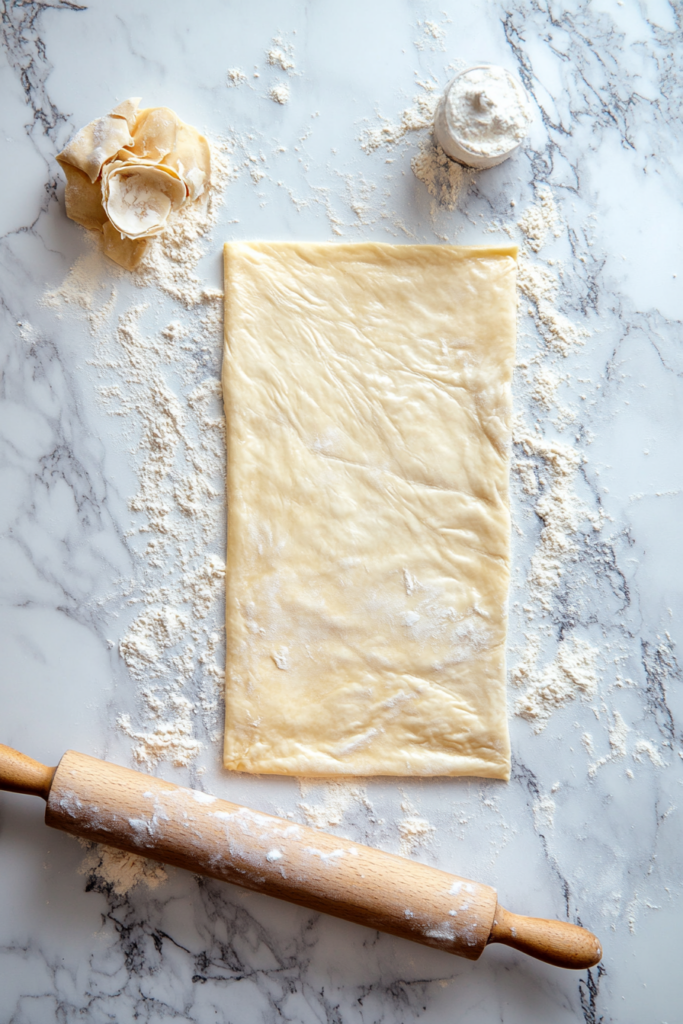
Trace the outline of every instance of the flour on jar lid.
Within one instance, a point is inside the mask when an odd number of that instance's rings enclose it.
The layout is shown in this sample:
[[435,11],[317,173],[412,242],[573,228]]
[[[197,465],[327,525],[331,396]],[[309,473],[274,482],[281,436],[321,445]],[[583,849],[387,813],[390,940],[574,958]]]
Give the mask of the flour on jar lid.
[[455,76],[447,87],[437,107],[434,124],[437,141],[450,157],[466,165],[479,168],[492,167],[504,161],[516,150],[527,135],[532,118],[532,111],[529,99],[521,83],[510,71],[494,65],[483,64],[469,68]]

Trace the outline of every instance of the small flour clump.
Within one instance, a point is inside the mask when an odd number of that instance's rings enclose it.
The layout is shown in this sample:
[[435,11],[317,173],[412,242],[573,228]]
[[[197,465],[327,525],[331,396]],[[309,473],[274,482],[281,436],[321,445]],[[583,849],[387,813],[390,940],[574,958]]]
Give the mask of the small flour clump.
[[433,137],[421,142],[418,154],[411,161],[411,167],[416,177],[424,183],[429,193],[439,205],[449,211],[455,210],[462,192],[471,180],[473,172],[466,169],[460,164],[450,159]]
[[414,41],[415,48],[419,51],[424,50],[425,45],[429,45],[430,49],[435,50],[445,50],[444,40],[446,35],[445,29],[432,20],[426,20],[423,22],[417,21],[417,26],[422,29],[422,36]]
[[184,580],[188,599],[192,601],[193,614],[196,619],[205,619],[210,610],[222,593],[225,581],[226,566],[222,558],[214,554],[210,554],[204,559],[199,568],[185,575]]
[[522,142],[526,135],[531,121],[531,112],[525,92],[517,79],[503,68],[490,65],[472,68],[456,76],[445,97],[445,114],[450,134],[470,152],[485,158],[494,158],[509,152]]
[[166,606],[159,608],[152,608],[140,615],[131,626],[119,645],[120,653],[134,677],[140,679],[146,674],[154,675],[154,670],[162,651],[176,645],[181,638],[187,626],[187,619],[175,608]]
[[532,399],[545,409],[551,409],[555,403],[555,397],[557,389],[562,381],[562,378],[551,368],[547,366],[541,366],[537,371],[534,378],[532,394]]
[[137,885],[141,883],[153,890],[168,879],[168,875],[163,866],[140,856],[124,851],[98,844],[93,844],[79,838],[79,843],[89,849],[79,868],[79,873],[85,875],[108,887],[118,896],[124,896]]
[[281,105],[286,104],[289,100],[289,87],[285,84],[279,84],[272,87],[269,91],[270,98],[275,102]]
[[552,830],[554,826],[554,817],[556,809],[555,801],[551,797],[546,795],[541,795],[532,803],[532,811],[535,831],[540,834],[544,834],[548,830]]
[[400,851],[403,856],[409,856],[414,850],[416,846],[423,846],[432,838],[436,831],[435,827],[426,819],[419,815],[416,808],[406,799],[401,804],[401,809],[406,815],[397,822],[400,839]]

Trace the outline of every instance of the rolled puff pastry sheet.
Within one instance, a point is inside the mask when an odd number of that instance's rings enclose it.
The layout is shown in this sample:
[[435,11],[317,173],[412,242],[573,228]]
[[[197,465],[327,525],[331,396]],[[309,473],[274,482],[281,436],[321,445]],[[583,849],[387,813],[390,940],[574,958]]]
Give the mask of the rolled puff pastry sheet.
[[223,383],[228,432],[227,634],[225,767],[240,771],[309,776],[356,775],[469,775],[509,779],[510,762],[505,680],[506,608],[510,567],[509,458],[512,377],[516,330],[516,248],[254,242],[225,245],[225,343]]

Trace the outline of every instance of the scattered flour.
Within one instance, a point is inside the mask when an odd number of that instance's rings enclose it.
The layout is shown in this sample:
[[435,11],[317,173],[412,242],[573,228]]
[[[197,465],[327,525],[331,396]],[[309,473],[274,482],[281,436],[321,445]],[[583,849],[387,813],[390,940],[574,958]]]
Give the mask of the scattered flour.
[[[362,150],[369,154],[381,148],[392,150],[411,133],[418,132],[423,135],[418,141],[418,152],[411,158],[411,168],[417,179],[423,183],[432,199],[430,211],[433,222],[439,210],[451,212],[456,209],[462,196],[475,177],[475,172],[450,159],[436,141],[433,134],[433,120],[439,97],[439,82],[429,79],[425,81],[415,80],[424,92],[415,96],[412,104],[401,113],[397,123],[379,114],[379,123],[363,129],[359,139]],[[394,215],[394,222],[409,238],[414,235]],[[386,162],[393,163],[393,157]],[[444,236],[444,241],[452,240]]]
[[[627,750],[626,743],[627,736],[630,730],[623,718],[618,711],[614,711],[613,721],[608,727],[608,737],[610,749],[610,754],[606,755],[589,765],[588,774],[591,777],[595,776],[599,768],[611,761],[623,759],[626,755]],[[593,752],[592,738],[588,734],[584,734],[584,744],[589,754]]]
[[[309,826],[323,830],[340,825],[347,811],[354,801],[372,814],[375,812],[367,796],[366,787],[359,783],[357,779],[343,779],[325,780],[298,778],[301,795],[304,799],[298,805],[303,812]],[[310,796],[319,793],[324,797],[321,803],[310,802]]]
[[618,711],[615,711],[613,717],[613,723],[608,729],[609,742],[613,758],[618,759],[624,758],[626,754],[626,738],[630,729]]
[[537,326],[548,347],[563,356],[567,356],[571,350],[584,344],[590,332],[585,328],[577,326],[555,308],[554,304],[558,294],[559,282],[557,276],[548,266],[531,261],[527,255],[522,253],[518,262],[518,285],[520,290],[534,305],[528,310],[534,317]]
[[[604,514],[591,511],[577,496],[574,483],[585,457],[571,444],[546,438],[538,421],[531,428],[519,413],[513,422],[513,441],[519,454],[511,466],[520,479],[523,492],[534,499],[533,509],[543,524],[527,577],[528,601],[524,606],[528,619],[533,619],[537,608],[545,615],[553,609],[554,596],[568,565],[580,557],[576,534],[583,525],[600,530]],[[537,202],[528,208],[517,223],[524,236],[518,266],[518,282],[521,293],[533,304],[528,309],[549,351],[565,358],[573,348],[583,344],[588,331],[574,324],[554,308],[561,284],[552,258],[544,261],[537,256],[549,238],[562,235],[561,221],[551,190],[545,185],[536,188]],[[560,641],[554,660],[539,668],[540,642],[537,633],[530,635],[511,676],[512,683],[525,689],[515,700],[515,713],[531,721],[535,732],[541,732],[553,711],[578,697],[586,699],[595,693],[598,682],[596,670],[597,650],[578,636],[571,635]],[[566,377],[542,360],[536,369],[531,382],[531,398],[543,411],[556,407],[556,391]],[[610,734],[613,759],[621,742],[618,714]],[[561,429],[576,418],[574,411],[560,408],[560,418],[554,422]]]
[[[517,415],[513,425],[513,440],[527,458],[513,462],[513,470],[520,475],[525,493],[536,496],[543,490],[534,506],[534,510],[543,523],[538,546],[532,558],[528,580],[531,599],[539,603],[545,611],[550,611],[554,592],[561,579],[566,561],[575,556],[578,549],[575,535],[582,522],[591,521],[595,530],[600,528],[601,518],[589,510],[574,492],[574,478],[582,462],[582,456],[575,448],[563,442],[546,440],[537,426],[533,430],[526,425],[521,415]],[[542,489],[538,478],[544,481]]]
[[545,243],[549,234],[558,239],[562,232],[560,219],[552,192],[548,186],[542,185],[536,187],[537,203],[529,207],[518,221],[518,225],[527,239],[527,243],[534,253],[538,253]]
[[418,154],[413,158],[411,165],[413,172],[418,179],[424,183],[430,195],[435,201],[432,208],[432,214],[436,213],[436,204],[452,212],[457,206],[461,194],[473,178],[473,173],[449,158],[431,134],[428,139],[421,141]]
[[247,81],[247,76],[241,69],[237,68],[228,69],[227,76],[227,82],[230,87],[235,87],[240,85]]
[[538,202],[527,209],[518,222],[518,227],[522,230],[524,243],[518,263],[518,285],[520,290],[532,304],[528,311],[534,318],[537,327],[549,349],[565,357],[574,349],[584,344],[590,332],[586,328],[577,326],[555,308],[561,282],[554,268],[555,261],[542,262],[535,258],[550,237],[559,238],[562,233],[562,226],[551,190],[546,186],[537,186],[536,191]]
[[96,879],[100,882],[111,887],[114,893],[121,896],[126,894],[137,885],[141,883],[153,890],[168,879],[168,874],[163,866],[140,856],[103,845],[90,843],[84,840],[78,840],[88,851],[79,868],[79,873]]
[[529,639],[523,656],[511,673],[512,683],[526,688],[515,700],[515,713],[531,722],[535,733],[540,733],[545,727],[552,712],[579,697],[586,699],[593,696],[597,688],[596,660],[599,652],[583,639],[572,636],[560,642],[554,660],[542,668],[537,667],[540,644],[537,638],[532,635]]
[[[87,232],[88,251],[76,261],[61,287],[46,294],[42,301],[59,316],[74,315],[85,320],[96,343],[89,363],[100,377],[98,396],[109,415],[124,420],[139,485],[128,501],[134,519],[128,535],[141,562],[137,579],[120,582],[132,605],[143,605],[119,643],[119,652],[133,679],[165,681],[157,691],[141,690],[143,717],[151,718],[151,728],[134,726],[128,715],[119,716],[118,725],[135,742],[134,757],[149,766],[162,759],[184,766],[202,750],[194,728],[199,719],[207,730],[214,730],[220,708],[223,668],[216,660],[222,634],[212,618],[223,594],[224,561],[210,546],[223,541],[224,530],[225,429],[216,356],[221,350],[222,291],[206,286],[196,272],[223,200],[223,192],[233,175],[227,143],[212,143],[212,185],[198,201],[186,207],[164,233],[153,240],[136,274],[127,274],[103,258],[96,233]],[[117,312],[117,283],[148,291],[148,301],[135,301]],[[176,309],[160,328],[147,326],[159,306],[158,293],[171,297]],[[191,681],[192,700],[180,691]],[[174,376],[161,371],[165,364]]]
[[636,888],[633,899],[629,902],[626,908],[626,919],[628,923],[629,931],[632,935],[636,933],[636,926],[639,912],[645,910],[660,910],[662,905],[654,904],[649,900],[641,896]]
[[266,52],[267,63],[272,67],[277,67],[284,71],[291,71],[295,69],[295,65],[293,57],[292,47],[283,43],[281,38],[277,37],[273,39],[273,44]]
[[205,619],[216,602],[222,595],[225,583],[225,562],[218,556],[214,554],[209,554],[196,570],[186,573],[183,578],[184,587],[192,603],[192,608],[195,619]]
[[103,255],[100,233],[86,231],[83,236],[87,251],[77,259],[58,288],[44,292],[40,304],[52,310],[58,320],[66,316],[74,316],[85,319],[91,335],[95,337],[108,325],[113,315],[118,296],[116,284],[127,272]]
[[181,694],[172,690],[160,697],[146,702],[152,712],[156,706],[159,714],[170,714],[172,719],[160,723],[150,732],[138,732],[133,729],[129,715],[123,714],[118,717],[117,722],[119,728],[138,744],[133,748],[133,755],[139,763],[152,766],[161,760],[166,760],[179,767],[188,765],[201,751],[201,743],[194,737],[192,719],[197,707]]
[[644,739],[640,739],[635,744],[633,755],[633,759],[639,763],[643,763],[643,756],[647,756],[654,767],[661,768],[666,766],[654,743]]
[[414,42],[415,48],[419,51],[423,51],[427,45],[431,50],[436,50],[445,51],[445,42],[446,32],[444,28],[432,20],[425,19],[424,21],[418,21],[417,26],[422,32]]
[[563,379],[549,366],[541,366],[536,372],[533,384],[532,397],[539,405],[545,409],[551,409],[555,404],[556,391]]
[[438,99],[430,90],[415,97],[412,106],[403,111],[399,122],[395,124],[380,115],[381,125],[365,129],[362,133],[360,139],[361,148],[368,153],[372,152],[384,146],[393,146],[400,142],[408,133],[427,128],[431,128]]

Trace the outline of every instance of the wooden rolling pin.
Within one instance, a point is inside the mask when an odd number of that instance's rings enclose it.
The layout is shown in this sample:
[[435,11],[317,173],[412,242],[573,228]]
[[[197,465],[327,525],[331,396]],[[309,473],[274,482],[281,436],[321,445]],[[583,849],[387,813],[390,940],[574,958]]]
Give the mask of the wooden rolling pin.
[[0,789],[40,796],[46,800],[45,824],[69,833],[263,893],[474,960],[478,958],[488,943],[500,942],[558,967],[584,969],[597,964],[603,954],[597,938],[587,930],[569,923],[519,916],[499,906],[495,889],[440,870],[281,819],[69,750],[55,769],[47,767],[6,746],[0,744]]

